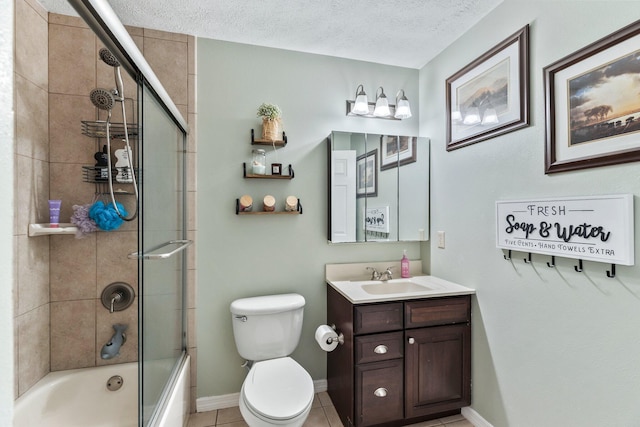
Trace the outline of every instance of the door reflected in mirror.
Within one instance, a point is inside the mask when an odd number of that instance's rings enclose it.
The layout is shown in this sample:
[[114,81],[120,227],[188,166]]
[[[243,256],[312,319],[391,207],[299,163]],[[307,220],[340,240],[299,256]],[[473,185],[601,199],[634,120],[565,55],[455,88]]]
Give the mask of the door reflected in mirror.
[[429,139],[412,136],[386,135],[334,131],[327,139],[328,158],[329,206],[328,240],[333,243],[352,242],[417,241],[428,240],[429,210]]

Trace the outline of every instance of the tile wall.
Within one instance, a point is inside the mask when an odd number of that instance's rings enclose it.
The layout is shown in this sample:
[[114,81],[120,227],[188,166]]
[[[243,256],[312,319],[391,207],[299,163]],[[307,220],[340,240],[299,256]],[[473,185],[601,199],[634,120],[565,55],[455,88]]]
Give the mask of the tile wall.
[[[137,299],[132,306],[121,312],[111,313],[101,305],[100,296],[105,286],[116,281],[128,282],[138,294],[137,261],[126,259],[126,254],[137,250],[137,221],[127,222],[116,231],[92,233],[82,238],[71,235],[27,237],[28,224],[48,222],[48,199],[62,199],[61,222],[69,222],[74,206],[92,203],[95,197],[95,185],[83,182],[82,166],[95,164],[94,154],[101,149],[99,141],[81,134],[81,120],[104,120],[106,115],[91,103],[89,95],[94,88],[114,89],[114,69],[100,60],[98,54],[102,44],[80,18],[48,13],[34,0],[16,0],[16,171],[17,179],[15,233],[17,281],[15,288],[16,322],[16,397],[22,394],[48,372],[138,360]],[[195,131],[195,38],[185,35],[128,27],[129,32],[191,127]],[[188,180],[189,238],[195,239],[195,164],[196,140],[194,132],[190,134],[188,150],[189,172]],[[188,262],[188,295],[189,349],[195,359],[195,251],[190,248]],[[107,361],[100,358],[99,351],[113,333],[113,323],[128,323],[127,340],[119,357]],[[134,81],[123,72],[125,97],[136,98],[136,88]],[[125,102],[128,123],[137,122],[136,101]],[[130,213],[136,209],[133,200],[120,200]],[[122,122],[122,114],[115,107],[112,122]],[[192,376],[192,395],[195,403],[195,372]],[[120,148],[116,141],[111,149]]]

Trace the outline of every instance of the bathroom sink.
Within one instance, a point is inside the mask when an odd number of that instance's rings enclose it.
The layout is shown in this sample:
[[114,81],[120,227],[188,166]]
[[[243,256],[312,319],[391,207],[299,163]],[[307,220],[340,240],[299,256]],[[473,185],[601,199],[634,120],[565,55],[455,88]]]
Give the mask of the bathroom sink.
[[367,293],[371,295],[403,294],[408,293],[422,292],[432,290],[432,288],[404,279],[397,279],[399,280],[386,281],[382,281],[375,283],[362,284],[361,287]]

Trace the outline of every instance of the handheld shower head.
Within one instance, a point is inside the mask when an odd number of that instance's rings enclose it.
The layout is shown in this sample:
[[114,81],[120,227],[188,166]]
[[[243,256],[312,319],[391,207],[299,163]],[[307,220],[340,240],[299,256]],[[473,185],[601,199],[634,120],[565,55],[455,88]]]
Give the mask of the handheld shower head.
[[118,67],[121,65],[120,64],[116,57],[106,48],[101,48],[99,51],[99,55],[102,61],[106,63],[108,65],[114,67]]
[[99,88],[95,88],[90,93],[90,98],[95,107],[99,108],[98,109],[110,111],[113,107],[115,103],[115,99],[111,91],[105,89]]

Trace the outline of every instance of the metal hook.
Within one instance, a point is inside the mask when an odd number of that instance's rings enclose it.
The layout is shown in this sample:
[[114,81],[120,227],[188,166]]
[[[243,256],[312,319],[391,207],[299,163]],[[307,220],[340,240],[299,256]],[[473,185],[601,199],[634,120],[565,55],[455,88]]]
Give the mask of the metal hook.
[[528,257],[524,259],[524,262],[527,263],[531,263],[532,261],[532,254],[530,253],[528,253]]
[[509,249],[508,251],[508,255],[503,255],[504,259],[506,260],[510,260],[511,258],[511,254],[512,250]]
[[616,265],[614,264],[611,265],[611,270],[606,271],[607,277],[612,278],[614,278],[616,274]]
[[548,262],[546,263],[549,268],[554,268],[555,266],[555,256],[551,256],[551,262]]
[[582,272],[583,270],[583,263],[581,259],[580,258],[578,266],[574,266],[575,271],[578,272]]

